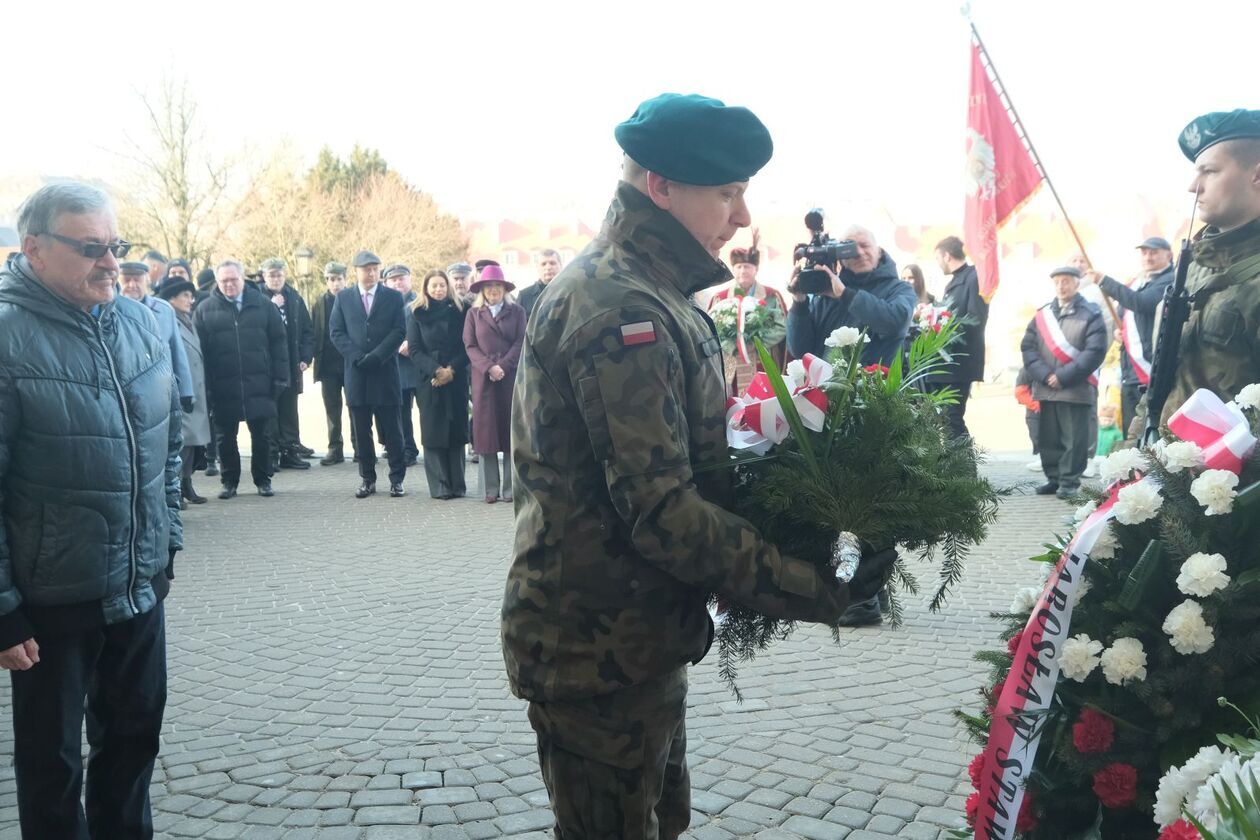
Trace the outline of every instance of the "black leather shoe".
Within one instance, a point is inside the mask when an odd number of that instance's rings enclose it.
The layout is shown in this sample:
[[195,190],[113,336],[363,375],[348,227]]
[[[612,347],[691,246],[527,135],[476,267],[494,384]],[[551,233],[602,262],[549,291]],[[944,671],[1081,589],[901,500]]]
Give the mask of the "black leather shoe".
[[376,487],[374,482],[367,482],[365,481],[355,493],[355,497],[358,499],[363,499],[376,493]]
[[1070,500],[1079,494],[1080,490],[1080,486],[1070,487],[1060,485],[1056,493],[1056,497],[1062,500]]
[[204,474],[208,477],[213,477],[218,476],[220,472],[215,463],[211,463],[207,465]]
[[236,486],[224,486],[218,495],[218,498],[222,500],[227,500],[237,496],[237,490]]
[[1059,488],[1059,485],[1057,481],[1047,481],[1046,483],[1036,488],[1035,493],[1038,495],[1055,495]]
[[293,449],[300,457],[313,457],[315,454],[315,450],[300,444]]
[[343,463],[345,459],[343,454],[339,452],[335,453],[331,452],[319,462],[323,466],[333,465]]
[[310,464],[295,453],[285,453],[281,458],[279,462],[279,466],[284,469],[303,470],[310,469]]
[[205,497],[201,496],[194,491],[192,491],[183,495],[183,499],[190,504],[197,505],[204,504],[208,501]]
[[390,496],[396,498],[405,496],[406,492],[402,484],[398,483],[399,484],[391,484],[390,491]]
[[275,495],[270,483],[257,486],[257,495],[264,497],[271,497]]
[[877,597],[866,601],[852,603],[844,612],[837,623],[839,626],[850,627],[875,626],[882,624],[882,614]]

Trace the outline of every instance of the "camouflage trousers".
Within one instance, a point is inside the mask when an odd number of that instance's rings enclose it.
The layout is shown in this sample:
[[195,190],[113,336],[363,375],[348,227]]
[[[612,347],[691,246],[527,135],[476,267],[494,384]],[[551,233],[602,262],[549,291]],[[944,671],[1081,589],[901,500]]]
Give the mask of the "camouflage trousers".
[[528,717],[537,734],[539,759],[556,822],[556,840],[675,840],[690,822],[690,783],[686,760],[685,720],[687,681],[685,667],[656,680],[606,695],[575,701],[531,702]]

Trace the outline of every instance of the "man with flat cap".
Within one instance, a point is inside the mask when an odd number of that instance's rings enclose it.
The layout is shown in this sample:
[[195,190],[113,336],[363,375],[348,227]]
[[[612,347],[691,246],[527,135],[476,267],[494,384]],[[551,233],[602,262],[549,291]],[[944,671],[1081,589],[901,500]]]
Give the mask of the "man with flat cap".
[[472,266],[465,262],[456,262],[447,267],[446,272],[450,280],[452,293],[460,298],[466,312],[475,298],[469,291],[471,280],[474,270]]
[[344,375],[344,360],[331,339],[329,331],[336,295],[345,288],[347,268],[344,263],[333,261],[326,264],[324,271],[326,291],[315,300],[310,309],[314,342],[313,365],[313,380],[320,384],[322,401],[325,409],[328,438],[328,445],[325,456],[319,463],[324,467],[344,462],[344,445],[342,429]]
[[157,321],[161,336],[170,350],[172,365],[178,387],[181,406],[186,413],[194,410],[194,392],[187,354],[179,333],[175,311],[167,301],[148,293],[149,267],[145,262],[124,262],[119,264],[119,289],[122,295],[145,305],[153,314]]
[[1122,418],[1121,429],[1127,429],[1135,416],[1143,391],[1150,381],[1150,370],[1157,330],[1156,318],[1166,292],[1175,275],[1171,244],[1161,237],[1151,236],[1137,246],[1142,272],[1128,285],[1094,271],[1086,272],[1102,293],[1117,303],[1120,322],[1116,330],[1116,337],[1121,343]]
[[[401,391],[400,412],[400,422],[403,439],[405,465],[409,467],[417,464],[420,452],[415,439],[415,427],[413,416],[416,403],[416,379],[415,368],[410,356],[408,343],[405,338],[398,349],[398,361]],[[403,264],[394,264],[385,269],[381,275],[385,285],[402,294],[405,311],[408,315],[418,295],[412,287],[412,274],[410,268]]]
[[1063,266],[1051,272],[1055,298],[1038,310],[1028,326],[1021,344],[1023,363],[1031,380],[1033,398],[1040,402],[1039,447],[1043,471],[1048,481],[1036,489],[1038,495],[1056,494],[1060,499],[1068,499],[1079,493],[1082,476],[1095,443],[1090,437],[1092,427],[1090,421],[1096,411],[1098,391],[1097,372],[1104,359],[1110,340],[1101,309],[1080,295],[1081,270],[1072,266]]
[[329,337],[343,357],[345,389],[355,435],[355,451],[362,483],[355,495],[361,500],[375,494],[377,477],[372,423],[374,418],[377,432],[387,453],[391,497],[405,496],[403,484],[406,470],[399,416],[401,393],[398,365],[398,349],[405,336],[403,295],[379,283],[381,261],[374,253],[365,250],[357,253],[353,261],[357,277],[357,284],[338,293],[330,318]]
[[1194,237],[1193,260],[1187,276],[1187,290],[1192,296],[1192,310],[1182,333],[1173,390],[1162,408],[1161,420],[1164,424],[1197,388],[1206,388],[1229,401],[1246,385],[1260,381],[1260,110],[1239,110],[1206,114],[1193,120],[1180,135],[1181,150],[1196,166],[1189,190],[1197,195],[1198,213],[1207,225]]
[[527,701],[559,838],[615,837],[633,840],[677,838],[691,818],[685,728],[687,666],[705,656],[713,635],[705,597],[712,592],[772,616],[834,624],[851,596],[867,598],[883,585],[891,553],[861,563],[856,581],[846,587],[814,563],[783,555],[746,522],[722,506],[731,491],[729,470],[692,471],[727,460],[724,417],[726,398],[720,345],[710,320],[690,302],[694,292],[732,279],[717,255],[750,218],[744,195],[750,179],[772,156],[770,133],[750,111],[701,96],[668,94],[646,101],[615,133],[625,155],[621,180],[597,239],[552,281],[529,323],[514,392],[513,429],[517,537],[502,612],[503,649],[511,690]]
[[303,458],[314,453],[301,444],[298,401],[304,385],[304,373],[311,364],[314,352],[314,338],[310,314],[303,299],[294,287],[287,283],[287,265],[281,258],[269,258],[259,266],[263,277],[262,292],[278,310],[285,327],[289,365],[289,385],[277,397],[277,418],[271,425],[273,467],[294,470],[307,470],[311,465]]

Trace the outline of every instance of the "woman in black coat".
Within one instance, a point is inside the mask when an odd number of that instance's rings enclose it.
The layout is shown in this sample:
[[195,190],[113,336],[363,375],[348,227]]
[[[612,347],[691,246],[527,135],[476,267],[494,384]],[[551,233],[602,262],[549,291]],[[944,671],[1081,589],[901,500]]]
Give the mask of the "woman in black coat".
[[420,411],[423,460],[431,497],[444,500],[464,496],[466,492],[464,457],[464,448],[468,440],[468,356],[463,342],[464,310],[458,296],[451,295],[449,280],[443,271],[433,270],[426,274],[408,320],[407,339],[411,360],[416,373],[416,398]]

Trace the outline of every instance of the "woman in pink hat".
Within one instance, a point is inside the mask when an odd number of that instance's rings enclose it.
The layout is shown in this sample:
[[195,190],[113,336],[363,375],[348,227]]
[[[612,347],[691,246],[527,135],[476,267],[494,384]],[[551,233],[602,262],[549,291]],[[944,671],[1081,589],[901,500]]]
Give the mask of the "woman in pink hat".
[[[464,324],[463,338],[470,360],[473,404],[472,443],[474,452],[479,454],[482,483],[486,503],[512,500],[510,438],[512,390],[525,333],[526,314],[523,308],[505,296],[516,287],[506,281],[500,265],[487,265],[469,289],[475,298]],[[501,484],[498,453],[506,454]]]

